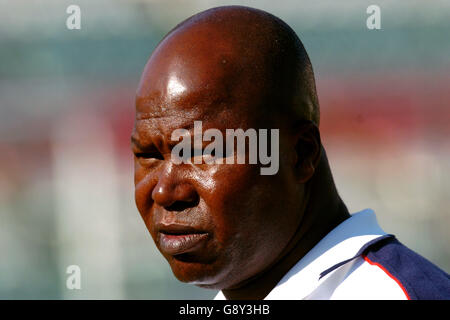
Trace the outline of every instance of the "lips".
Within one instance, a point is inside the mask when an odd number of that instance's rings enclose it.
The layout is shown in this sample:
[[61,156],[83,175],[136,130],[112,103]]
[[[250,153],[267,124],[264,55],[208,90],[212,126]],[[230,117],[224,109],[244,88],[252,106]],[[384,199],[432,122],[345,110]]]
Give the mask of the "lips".
[[169,225],[167,226],[160,226],[159,231],[159,246],[162,252],[171,255],[176,255],[180,254],[194,251],[199,248],[205,242],[208,237],[208,233],[188,226],[176,225]]

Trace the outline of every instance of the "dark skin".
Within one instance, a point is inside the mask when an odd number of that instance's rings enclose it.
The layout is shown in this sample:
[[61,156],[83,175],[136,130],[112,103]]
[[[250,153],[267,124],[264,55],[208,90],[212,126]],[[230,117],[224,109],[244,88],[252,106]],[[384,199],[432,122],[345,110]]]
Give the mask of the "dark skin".
[[[284,49],[284,38],[272,16],[260,11],[243,7],[223,7],[208,11],[179,25],[162,40],[148,61],[141,79],[136,98],[136,119],[132,139],[135,156],[135,195],[137,207],[158,248],[169,263],[175,276],[180,280],[202,287],[222,290],[227,299],[263,299],[290,268],[330,231],[350,215],[336,190],[315,119],[304,119],[297,110],[312,102],[308,92],[299,93],[292,81],[305,81],[291,68],[299,57],[295,50]],[[225,129],[276,128],[280,130],[280,158],[279,171],[274,175],[261,175],[259,164],[172,164],[170,151],[178,141],[171,141],[171,131],[180,128],[192,129],[194,120],[202,120],[204,130],[217,127],[225,136]],[[181,229],[201,232],[207,238],[197,246],[180,254],[171,254],[161,248],[160,241],[166,227],[174,225]]]

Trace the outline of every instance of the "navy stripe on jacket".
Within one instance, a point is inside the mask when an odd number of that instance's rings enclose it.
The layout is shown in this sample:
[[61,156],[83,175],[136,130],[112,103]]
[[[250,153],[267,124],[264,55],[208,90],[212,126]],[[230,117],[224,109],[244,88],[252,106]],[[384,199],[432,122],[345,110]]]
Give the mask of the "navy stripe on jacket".
[[415,300],[450,300],[450,275],[426,259],[405,246],[394,237],[390,237],[377,242],[367,248],[362,254],[373,262],[382,266],[392,275],[398,280],[407,292],[410,299]]

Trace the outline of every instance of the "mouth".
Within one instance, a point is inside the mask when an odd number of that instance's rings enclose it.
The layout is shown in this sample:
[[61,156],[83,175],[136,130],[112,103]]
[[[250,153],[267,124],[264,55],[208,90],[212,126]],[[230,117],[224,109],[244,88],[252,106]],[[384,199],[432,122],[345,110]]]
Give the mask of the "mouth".
[[162,252],[171,255],[176,255],[194,251],[200,248],[205,241],[206,241],[208,237],[208,233],[188,226],[176,225],[169,225],[167,226],[162,226],[159,228],[159,246]]

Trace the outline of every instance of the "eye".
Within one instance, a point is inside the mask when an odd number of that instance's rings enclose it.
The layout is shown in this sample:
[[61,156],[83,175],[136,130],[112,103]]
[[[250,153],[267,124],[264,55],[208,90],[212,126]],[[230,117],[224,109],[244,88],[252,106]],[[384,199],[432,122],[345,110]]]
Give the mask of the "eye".
[[151,159],[160,160],[164,160],[164,159],[161,153],[154,151],[156,152],[141,152],[135,153],[135,156],[140,159]]

